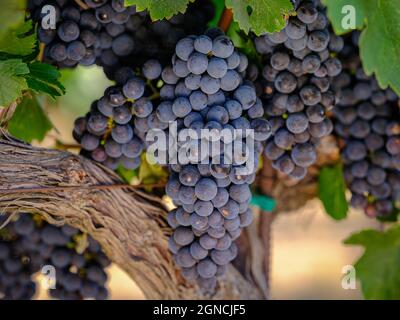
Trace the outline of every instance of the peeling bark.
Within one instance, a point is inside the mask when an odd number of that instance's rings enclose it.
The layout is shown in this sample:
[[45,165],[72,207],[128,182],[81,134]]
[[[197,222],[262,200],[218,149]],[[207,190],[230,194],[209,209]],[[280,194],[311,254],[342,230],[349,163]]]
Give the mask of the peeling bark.
[[[116,174],[100,165],[82,157],[67,152],[38,148],[19,142],[3,133],[0,143],[0,202],[0,213],[9,214],[20,212],[31,212],[38,213],[48,222],[57,225],[69,224],[89,234],[98,241],[109,258],[126,272],[137,284],[147,298],[154,299],[263,299],[263,293],[254,282],[245,278],[234,266],[230,266],[226,275],[219,283],[217,290],[213,295],[205,295],[195,286],[185,281],[175,265],[169,252],[167,242],[171,231],[166,222],[166,212],[160,199],[132,188],[98,189],[89,187],[96,185],[113,185],[122,183]],[[47,188],[55,186],[59,189],[44,192],[38,191],[17,192],[12,189],[33,188]],[[72,187],[77,187],[63,190],[59,187]]]

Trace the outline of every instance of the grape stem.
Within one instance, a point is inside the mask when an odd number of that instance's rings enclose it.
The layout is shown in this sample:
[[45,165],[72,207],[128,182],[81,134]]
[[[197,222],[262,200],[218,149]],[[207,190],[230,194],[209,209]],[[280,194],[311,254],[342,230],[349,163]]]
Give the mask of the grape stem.
[[221,28],[225,33],[228,30],[233,18],[233,14],[232,10],[225,7],[223,11],[218,24],[219,28]]
[[39,45],[39,52],[37,57],[37,61],[42,62],[43,62],[44,58],[45,45],[46,47],[45,43],[42,43],[42,41]]
[[88,8],[90,7],[81,0],[75,0],[75,1],[82,9],[86,10],[90,9]]

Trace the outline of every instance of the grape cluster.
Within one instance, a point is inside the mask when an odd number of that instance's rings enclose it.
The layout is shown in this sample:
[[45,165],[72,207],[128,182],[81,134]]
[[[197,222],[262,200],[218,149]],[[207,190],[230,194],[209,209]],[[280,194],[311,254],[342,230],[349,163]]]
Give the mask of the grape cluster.
[[[328,20],[318,1],[296,1],[296,16],[290,17],[285,28],[277,33],[263,35],[254,39],[257,51],[262,55],[264,67],[257,82],[258,92],[262,99],[273,130],[273,135],[266,145],[265,152],[266,157],[271,160],[274,168],[294,179],[299,180],[306,176],[308,168],[316,162],[317,156],[315,146],[321,138],[330,134],[333,129],[332,122],[326,115],[336,103],[336,97],[332,85],[332,79],[340,73],[342,68],[340,60],[334,55],[343,48],[343,39],[330,32]],[[258,77],[254,67],[249,78]]]
[[151,123],[152,119],[147,118],[153,113],[153,97],[158,98],[156,86],[162,70],[161,64],[156,60],[148,60],[143,66],[141,75],[136,75],[132,69],[124,67],[116,72],[117,85],[107,88],[102,98],[92,104],[90,110],[85,117],[78,118],[75,122],[73,136],[82,145],[82,154],[98,162],[102,163],[114,171],[119,165],[130,170],[138,168],[141,161],[140,156],[144,148],[144,135],[148,128],[148,124],[152,126],[158,126],[158,123]]
[[56,273],[56,288],[49,290],[50,296],[57,299],[66,300],[75,300],[90,299],[103,300],[108,298],[108,292],[105,286],[107,279],[107,275],[104,270],[110,263],[108,259],[101,250],[100,245],[90,237],[88,239],[88,246],[84,252],[79,252],[76,248],[76,242],[83,235],[76,229],[67,225],[60,228],[50,225],[46,225],[41,232],[43,242],[40,247],[42,256],[46,259],[47,263],[55,267]]
[[[54,63],[61,67],[73,67],[79,64],[87,66],[92,65],[96,62],[97,57],[100,56],[103,50],[105,40],[101,37],[103,26],[102,17],[107,14],[94,10],[83,10],[75,1],[65,0],[28,0],[28,8],[33,20],[38,23],[38,40],[46,45],[45,52],[45,61]],[[42,25],[42,20],[49,12],[42,13],[42,9],[47,6],[51,6],[55,9],[56,17],[56,28],[44,28]],[[86,1],[89,3],[104,3],[107,1]],[[133,9],[126,9],[131,12]]]
[[[171,197],[177,208],[168,214],[168,222],[174,230],[169,242],[169,247],[178,266],[182,268],[183,277],[191,281],[197,281],[203,289],[212,291],[216,284],[216,277],[223,275],[226,267],[237,255],[237,248],[234,242],[239,236],[242,228],[248,226],[252,220],[252,213],[249,207],[251,196],[250,185],[254,180],[259,156],[262,151],[262,143],[268,139],[271,133],[271,127],[267,120],[263,119],[264,110],[261,100],[257,98],[253,83],[243,80],[248,64],[246,56],[235,49],[231,40],[219,29],[210,29],[204,35],[184,37],[177,43],[171,66],[164,68],[161,75],[164,84],[160,90],[161,102],[144,123],[151,129],[160,129],[171,135],[168,123],[176,122],[178,134],[190,129],[199,134],[206,128],[213,134],[206,139],[206,150],[213,149],[214,153],[202,154],[200,144],[205,142],[204,138],[199,140],[193,137],[187,142],[191,147],[184,157],[176,159],[175,163],[169,163],[170,175],[166,188],[166,194]],[[246,157],[242,154],[248,151],[247,156],[254,157],[254,168],[240,172],[245,166]],[[226,146],[235,142],[239,143],[239,152],[230,155],[226,150]],[[241,130],[253,130],[255,136],[251,138],[235,134]],[[249,145],[249,141],[254,142],[254,149],[245,150]],[[212,149],[211,143],[220,140],[216,148]],[[232,135],[219,137],[224,130]]]
[[39,251],[38,244],[40,241],[40,233],[36,231],[33,224],[26,225],[24,219],[20,219],[16,222],[10,223],[7,227],[0,230],[0,300],[29,300],[35,295],[36,289],[36,285],[33,279],[33,275],[44,265],[44,259]]
[[344,171],[346,181],[352,193],[351,206],[363,209],[369,217],[385,217],[392,213],[394,206],[398,209],[400,205],[400,125],[399,97],[391,89],[381,90],[375,77],[367,76],[363,71],[358,51],[358,39],[359,33],[356,32],[346,38],[346,44],[340,57],[344,65],[344,69],[334,82],[341,96],[338,106],[334,111],[335,125],[335,132],[343,141],[342,158],[345,166]]
[[[28,8],[34,21],[39,22],[38,33],[39,40],[46,45],[45,60],[56,64],[60,67],[73,67],[79,64],[87,66],[96,63],[104,67],[105,72],[110,79],[114,79],[114,72],[122,66],[138,67],[150,58],[161,60],[171,55],[177,41],[186,34],[197,34],[203,32],[206,24],[214,16],[214,6],[207,0],[189,5],[185,14],[179,14],[168,20],[161,20],[152,22],[147,11],[137,12],[135,6],[125,7],[124,0],[82,0],[89,7],[85,9],[72,0],[29,0]],[[56,29],[44,29],[41,24],[43,16],[42,8],[47,5],[53,5],[56,11]]]
[[83,238],[83,234],[76,229],[67,225],[56,227],[28,214],[21,214],[17,220],[10,223],[1,231],[0,252],[0,296],[4,299],[31,299],[35,293],[36,285],[32,278],[33,275],[41,270],[43,266],[49,265],[55,267],[55,289],[48,289],[51,297],[63,300],[73,300],[90,298],[99,300],[107,298],[108,292],[105,286],[107,276],[104,270],[110,263],[108,259],[101,250],[100,246],[89,236],[88,241],[88,248],[82,252],[76,249],[78,241]]
[[[102,54],[99,60],[99,64],[103,66],[106,74],[110,79],[114,79],[114,73],[120,68],[125,66],[134,67],[141,67],[143,63],[150,59],[155,59],[162,63],[163,66],[169,63],[169,59],[173,53],[177,41],[188,34],[200,34],[204,32],[206,28],[207,22],[213,18],[215,9],[210,0],[201,0],[189,4],[187,9],[184,14],[179,13],[171,18],[162,20],[152,21],[147,11],[134,13],[127,22],[113,32],[114,26],[110,25],[106,27],[107,34],[114,38],[112,46],[106,49],[106,54]],[[126,41],[132,42],[132,46],[129,45],[125,50],[120,44],[126,44]]]

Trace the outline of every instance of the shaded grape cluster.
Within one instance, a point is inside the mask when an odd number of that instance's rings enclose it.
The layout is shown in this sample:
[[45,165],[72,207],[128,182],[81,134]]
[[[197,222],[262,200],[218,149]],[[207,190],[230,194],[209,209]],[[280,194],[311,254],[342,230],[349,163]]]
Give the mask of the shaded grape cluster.
[[43,267],[48,265],[55,268],[55,289],[48,289],[51,297],[63,300],[90,299],[107,299],[108,293],[105,284],[107,280],[107,276],[104,270],[110,263],[108,259],[101,250],[100,246],[89,236],[88,245],[84,251],[78,253],[77,242],[84,236],[78,230],[67,225],[60,227],[53,226],[36,217],[27,214],[20,214],[17,220],[9,223],[0,232],[0,299],[10,300],[25,299],[32,299],[36,291],[36,284],[33,277],[36,273],[40,272]]
[[74,125],[73,136],[80,144],[82,148],[82,154],[105,165],[114,171],[119,165],[130,170],[138,168],[141,162],[141,154],[145,147],[144,136],[149,126],[158,126],[158,123],[151,123],[152,119],[148,119],[154,109],[153,103],[158,100],[157,80],[160,76],[162,69],[161,64],[156,60],[150,60],[143,64],[142,71],[138,75],[131,68],[123,67],[116,72],[117,84],[106,89],[102,98],[94,102],[85,117],[81,117],[76,120]]
[[[201,135],[202,129],[208,129],[211,135],[202,139],[190,138],[187,142],[190,147],[185,156],[177,158],[175,163],[169,162],[170,175],[166,188],[166,194],[171,197],[177,208],[168,214],[168,222],[174,231],[169,241],[169,247],[178,266],[182,268],[182,274],[188,281],[196,281],[205,291],[211,291],[215,288],[217,277],[222,276],[227,266],[237,256],[237,248],[234,240],[239,237],[242,228],[248,226],[252,220],[252,213],[249,207],[251,196],[250,184],[254,181],[259,157],[262,151],[262,143],[271,136],[271,125],[263,118],[264,112],[261,100],[257,98],[253,83],[243,80],[248,64],[247,57],[236,50],[231,40],[220,29],[210,29],[204,35],[184,37],[177,44],[171,65],[163,69],[161,76],[164,83],[160,90],[161,102],[147,120],[148,129],[156,128],[164,130],[168,136],[172,135],[169,123],[176,123],[178,136],[186,130],[191,130]],[[226,147],[235,142],[239,144],[239,152],[228,153]],[[245,170],[246,152],[254,162],[254,167]],[[245,135],[235,134],[240,131],[252,130],[255,135],[247,140]],[[207,151],[211,149],[216,152],[202,154],[200,144],[206,142]],[[211,147],[213,141],[221,142],[215,149]],[[255,148],[250,148],[249,141],[253,143]],[[232,135],[223,136],[224,131]],[[170,154],[170,146],[165,151]]]
[[28,300],[32,299],[36,292],[36,284],[33,279],[33,275],[38,272],[45,263],[45,260],[40,253],[39,248],[39,244],[41,240],[40,232],[36,231],[33,223],[26,223],[25,218],[9,223],[8,226],[0,230],[0,300]]
[[[100,57],[106,45],[113,39],[101,37],[104,32],[100,31],[105,27],[103,20],[104,17],[111,14],[111,6],[107,7],[109,12],[104,11],[100,9],[91,9],[85,10],[74,1],[70,0],[28,0],[28,9],[33,20],[38,24],[37,33],[39,41],[45,44],[44,60],[57,65],[62,68],[67,67],[74,67],[79,64],[87,66],[95,64],[98,57]],[[44,10],[51,6],[55,9],[56,19],[56,28],[42,27],[42,18],[49,22],[46,17],[53,12]],[[104,4],[107,1],[86,1],[92,3]],[[129,14],[134,13],[134,9],[128,9]]]
[[334,111],[335,125],[335,132],[342,140],[342,151],[341,155],[344,163],[344,171],[345,179],[352,193],[351,206],[363,209],[369,217],[385,217],[400,207],[400,124],[399,97],[390,89],[381,89],[375,77],[366,75],[362,67],[358,50],[358,31],[346,38],[345,46],[340,56],[344,66],[343,72],[335,78],[334,82],[341,97],[338,106]]
[[[271,160],[274,168],[294,179],[299,180],[304,178],[307,173],[307,169],[317,161],[316,145],[322,139],[333,131],[332,121],[326,116],[336,103],[336,97],[332,84],[332,79],[340,73],[342,68],[340,60],[335,56],[343,48],[343,39],[330,32],[329,22],[324,11],[318,1],[295,1],[296,15],[289,18],[287,24],[283,30],[277,33],[263,35],[254,39],[256,49],[262,56],[263,68],[258,77],[257,86],[273,131],[273,135],[266,145],[265,152],[266,157]],[[254,67],[254,71],[249,74],[250,79],[255,80],[257,73]]]
[[[150,58],[162,60],[170,56],[177,41],[187,34],[197,34],[203,32],[207,23],[214,15],[214,6],[207,0],[190,4],[185,14],[179,14],[168,20],[151,21],[148,11],[137,12],[135,6],[125,7],[124,0],[83,0],[83,3],[89,8],[85,9],[72,0],[29,0],[28,8],[34,21],[38,22],[38,39],[46,45],[45,54],[45,60],[61,67],[73,67],[79,64],[86,66],[96,64],[103,66],[108,77],[114,80],[114,72],[122,66],[138,67]],[[47,5],[52,5],[56,12],[56,29],[44,29],[41,23],[42,19],[48,12],[42,13],[42,9]]]

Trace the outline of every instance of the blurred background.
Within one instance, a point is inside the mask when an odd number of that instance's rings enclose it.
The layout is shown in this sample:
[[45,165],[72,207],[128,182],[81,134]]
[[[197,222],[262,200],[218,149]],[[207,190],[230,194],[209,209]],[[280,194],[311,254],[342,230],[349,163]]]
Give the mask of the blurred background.
[[[341,242],[352,233],[367,228],[380,228],[379,223],[373,220],[369,220],[362,212],[350,211],[349,216],[346,220],[339,222],[334,221],[326,214],[319,200],[315,199],[311,201],[303,208],[296,211],[279,213],[272,226],[271,278],[270,285],[272,299],[362,299],[361,291],[358,282],[356,290],[344,290],[341,286],[342,276],[342,268],[346,265],[352,265],[362,253],[362,248],[345,246]],[[66,86],[67,94],[56,101],[48,100],[42,100],[42,104],[54,126],[50,134],[39,145],[47,147],[54,147],[57,140],[66,145],[75,144],[71,134],[74,120],[88,111],[92,102],[102,96],[105,89],[113,84],[106,79],[102,70],[97,67],[84,68],[80,67],[73,70],[63,70],[62,83]],[[110,299],[144,299],[142,292],[130,278],[116,266],[112,265],[108,270],[110,295]],[[37,299],[47,299],[44,290],[40,290]],[[80,150],[68,149],[74,153]]]

